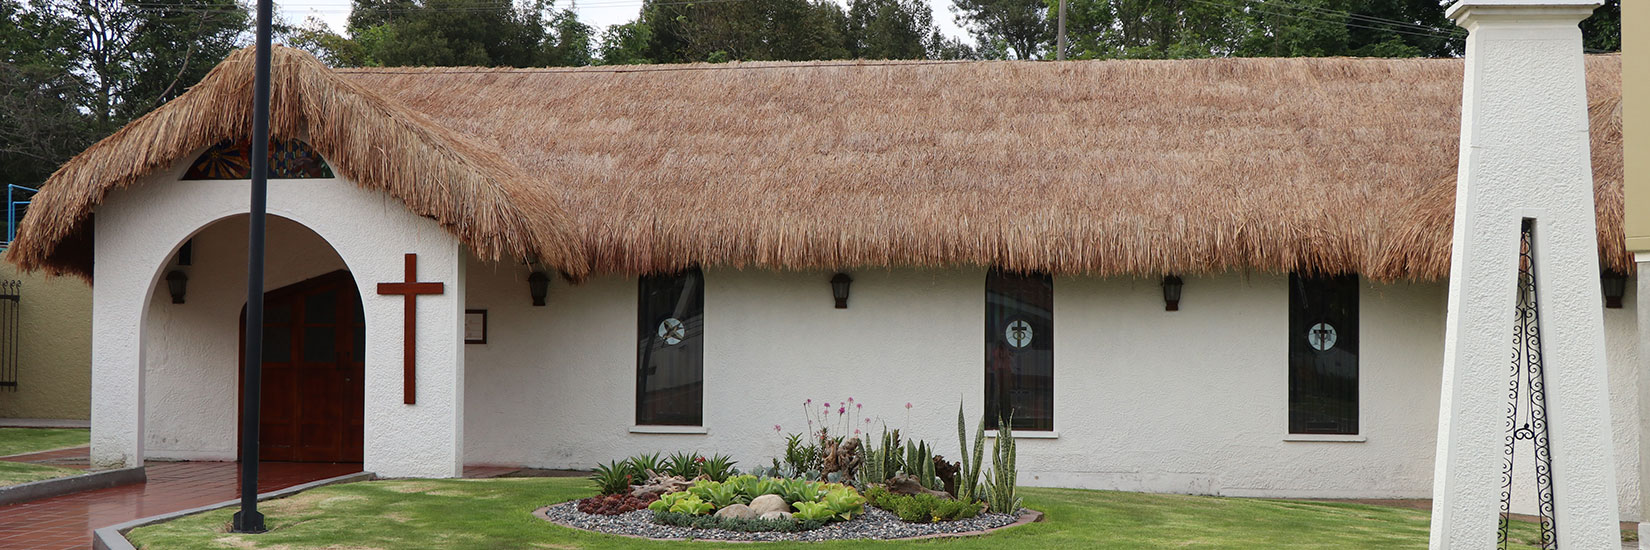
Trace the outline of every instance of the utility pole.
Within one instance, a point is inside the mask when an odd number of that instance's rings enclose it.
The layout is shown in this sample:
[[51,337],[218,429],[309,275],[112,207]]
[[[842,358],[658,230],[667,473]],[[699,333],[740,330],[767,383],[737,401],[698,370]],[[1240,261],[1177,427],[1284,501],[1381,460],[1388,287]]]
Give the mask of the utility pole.
[[263,515],[257,510],[261,384],[265,242],[270,86],[272,0],[258,0],[253,98],[254,110],[250,157],[250,190],[247,295],[246,306],[242,440],[241,449],[241,507],[232,519],[232,531],[239,533],[259,533],[267,531]]
[[1060,61],[1065,60],[1066,52],[1066,12],[1067,0],[1060,0],[1058,10],[1057,46],[1056,59]]

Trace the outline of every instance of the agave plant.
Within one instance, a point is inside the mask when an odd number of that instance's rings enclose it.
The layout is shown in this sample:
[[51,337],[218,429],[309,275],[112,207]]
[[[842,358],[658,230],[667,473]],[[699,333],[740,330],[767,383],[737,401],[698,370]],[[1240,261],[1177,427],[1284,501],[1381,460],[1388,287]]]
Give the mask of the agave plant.
[[627,493],[636,476],[629,461],[614,461],[607,464],[597,466],[589,479],[595,484],[599,494],[604,495]]
[[638,479],[647,476],[649,472],[657,473],[661,473],[661,461],[659,452],[650,454],[638,454],[627,460]]

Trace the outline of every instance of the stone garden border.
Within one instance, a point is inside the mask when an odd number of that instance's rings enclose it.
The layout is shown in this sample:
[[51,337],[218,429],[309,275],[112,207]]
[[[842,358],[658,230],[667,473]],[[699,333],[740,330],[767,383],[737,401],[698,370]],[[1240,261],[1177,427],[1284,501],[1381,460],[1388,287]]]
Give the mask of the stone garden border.
[[[1044,520],[1044,513],[1029,509],[1024,510],[1014,522],[1003,526],[990,529],[952,533],[937,533],[906,537],[887,538],[847,539],[845,540],[884,541],[905,541],[944,538],[973,537],[985,535]],[[552,507],[564,503],[559,503],[537,509],[532,513],[537,518],[556,525],[580,531],[605,535],[653,541],[730,543],[753,544],[762,544],[769,541],[751,541],[708,539],[670,538],[656,538],[618,533],[609,533],[581,528],[558,521],[550,517],[547,512]]]
[[[92,539],[94,550],[137,550],[124,536],[125,533],[137,528],[167,521],[190,515],[239,505],[241,500],[235,499],[205,506],[142,518],[110,526],[94,529]],[[261,502],[267,500],[287,497],[311,489],[329,485],[372,480],[376,476],[370,472],[358,472],[298,485],[274,491],[259,494],[257,499]]]

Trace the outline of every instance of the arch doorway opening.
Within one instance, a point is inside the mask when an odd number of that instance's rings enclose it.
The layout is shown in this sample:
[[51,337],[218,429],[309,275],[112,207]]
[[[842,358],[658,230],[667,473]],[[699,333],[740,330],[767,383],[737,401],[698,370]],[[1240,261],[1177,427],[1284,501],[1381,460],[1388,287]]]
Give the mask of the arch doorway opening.
[[[259,433],[259,460],[271,461],[360,463],[363,458],[365,326],[361,299],[350,271],[340,270],[266,292]],[[241,384],[244,389],[245,324],[246,318],[244,305],[241,312]]]

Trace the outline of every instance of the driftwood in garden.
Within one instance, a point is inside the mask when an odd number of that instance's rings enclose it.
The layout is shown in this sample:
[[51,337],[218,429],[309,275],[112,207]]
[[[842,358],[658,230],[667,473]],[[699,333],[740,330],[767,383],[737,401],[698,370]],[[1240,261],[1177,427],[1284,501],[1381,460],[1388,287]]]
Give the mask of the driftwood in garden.
[[691,487],[693,483],[680,476],[664,476],[650,470],[646,471],[648,482],[632,487],[631,495],[640,498],[646,495],[660,496],[666,493],[682,491]]
[[942,455],[934,455],[932,458],[934,466],[934,471],[937,477],[942,481],[945,492],[954,497],[957,495],[957,477],[960,470],[960,464],[945,461]]
[[864,459],[859,450],[861,443],[858,437],[850,437],[839,444],[835,441],[828,438],[823,441],[824,450],[821,471],[822,475],[826,476],[834,472],[840,472],[844,481],[854,479]]
[[887,490],[892,493],[904,495],[929,494],[942,499],[953,499],[952,495],[944,491],[935,490],[924,488],[918,480],[913,476],[903,474],[889,478],[884,485]]

